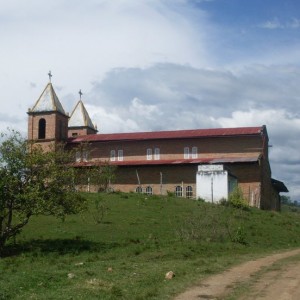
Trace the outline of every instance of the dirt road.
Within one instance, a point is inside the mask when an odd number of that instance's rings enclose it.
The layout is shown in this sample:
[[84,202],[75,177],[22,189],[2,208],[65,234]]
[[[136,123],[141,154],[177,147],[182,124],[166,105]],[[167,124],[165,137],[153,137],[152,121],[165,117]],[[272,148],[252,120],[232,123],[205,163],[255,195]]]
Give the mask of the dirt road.
[[[272,255],[262,258],[244,263],[234,267],[222,273],[207,278],[199,283],[198,285],[191,288],[176,297],[175,300],[212,299],[223,299],[231,293],[235,287],[242,283],[250,282],[252,277],[264,267],[272,266],[275,263],[285,258],[300,254],[300,249],[294,250]],[[242,300],[258,299],[287,300],[300,299],[300,260],[296,263],[288,263],[281,266],[262,273],[258,280],[251,285],[251,289],[245,294],[238,298]]]

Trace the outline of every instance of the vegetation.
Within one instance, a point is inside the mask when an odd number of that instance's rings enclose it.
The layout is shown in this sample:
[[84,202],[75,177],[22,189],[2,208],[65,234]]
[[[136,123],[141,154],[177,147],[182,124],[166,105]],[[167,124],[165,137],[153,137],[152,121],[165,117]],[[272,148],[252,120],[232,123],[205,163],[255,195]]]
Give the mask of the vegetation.
[[[277,250],[300,246],[300,215],[297,211],[280,213],[249,208],[246,210],[229,206],[218,205],[195,200],[171,197],[146,196],[142,194],[98,193],[83,195],[88,199],[89,209],[79,215],[72,215],[62,220],[49,216],[34,216],[15,242],[11,241],[6,250],[5,256],[0,261],[0,299],[168,299],[204,277],[227,268],[231,265]],[[166,280],[164,276],[169,270],[175,273],[174,279]]]
[[300,212],[300,202],[296,201],[292,201],[289,196],[282,195],[280,198],[281,202],[281,210],[284,211]]
[[230,205],[236,208],[247,209],[248,207],[247,199],[246,201],[244,198],[243,193],[241,189],[240,189],[237,185],[229,196],[228,202],[229,204]]
[[70,155],[59,148],[54,151],[45,153],[39,146],[31,147],[16,131],[10,131],[9,133],[1,135],[2,140],[0,144],[0,255],[8,239],[15,238],[34,215],[51,215],[62,218],[69,214],[73,214],[83,210],[85,201],[82,195],[74,192],[74,171],[67,166],[70,161]]

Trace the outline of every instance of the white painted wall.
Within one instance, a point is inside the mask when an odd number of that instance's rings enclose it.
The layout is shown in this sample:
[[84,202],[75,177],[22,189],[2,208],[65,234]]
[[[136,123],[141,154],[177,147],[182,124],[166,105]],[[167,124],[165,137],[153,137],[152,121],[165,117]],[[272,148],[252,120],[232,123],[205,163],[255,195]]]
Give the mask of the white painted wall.
[[[213,202],[216,203],[222,198],[228,199],[228,180],[229,180],[227,171],[223,170],[223,168],[207,168],[206,171],[204,166],[199,167],[200,171],[197,172],[196,179],[196,198],[202,198],[209,202]],[[209,166],[211,165],[206,165]]]

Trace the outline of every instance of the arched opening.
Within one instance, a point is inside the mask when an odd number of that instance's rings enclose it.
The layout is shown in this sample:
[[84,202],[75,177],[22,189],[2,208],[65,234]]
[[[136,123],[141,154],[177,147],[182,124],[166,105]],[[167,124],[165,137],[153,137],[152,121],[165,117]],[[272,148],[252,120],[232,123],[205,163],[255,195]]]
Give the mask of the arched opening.
[[142,187],[140,186],[139,185],[136,189],[136,193],[142,193]]
[[176,186],[175,189],[175,196],[178,197],[182,197],[182,187],[180,186]]
[[186,189],[186,197],[188,198],[192,198],[193,196],[193,190],[192,186],[187,186]]
[[152,192],[152,187],[148,186],[147,188],[146,186],[146,194],[148,195],[152,195],[153,191]]
[[38,139],[45,139],[46,135],[46,120],[42,118],[42,119],[39,120],[38,135]]

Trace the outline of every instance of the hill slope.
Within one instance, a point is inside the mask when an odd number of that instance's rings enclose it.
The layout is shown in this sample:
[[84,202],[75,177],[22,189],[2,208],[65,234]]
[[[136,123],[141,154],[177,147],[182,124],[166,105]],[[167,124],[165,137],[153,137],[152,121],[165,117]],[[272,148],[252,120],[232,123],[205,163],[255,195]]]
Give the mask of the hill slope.
[[[68,217],[64,222],[51,217],[43,217],[35,218],[18,238],[15,246],[11,245],[8,250],[15,253],[0,260],[0,299],[149,299],[166,299],[173,296],[204,276],[220,271],[236,263],[270,252],[300,246],[300,213],[286,212],[282,213],[262,211],[255,209],[243,210],[179,198],[113,193],[115,194],[88,194],[90,205],[89,210],[81,215]],[[172,270],[176,276],[171,280],[165,280],[165,273]]]

